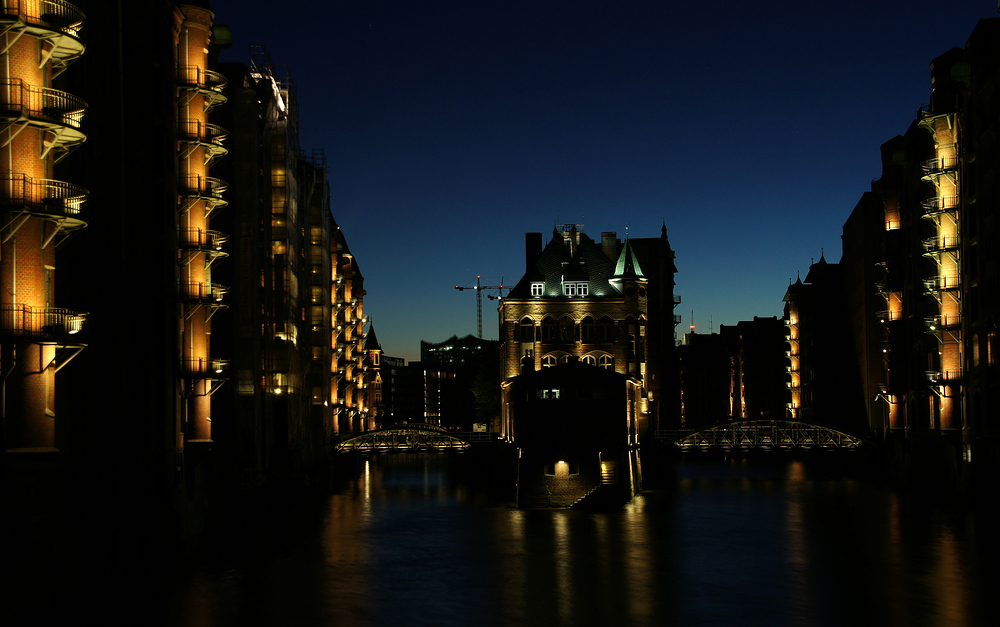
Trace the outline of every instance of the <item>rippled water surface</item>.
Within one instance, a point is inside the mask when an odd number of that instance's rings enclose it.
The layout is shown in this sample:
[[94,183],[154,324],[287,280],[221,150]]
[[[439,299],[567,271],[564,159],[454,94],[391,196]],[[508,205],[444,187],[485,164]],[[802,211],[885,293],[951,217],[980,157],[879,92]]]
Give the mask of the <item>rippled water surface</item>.
[[484,494],[454,480],[446,457],[401,455],[372,458],[318,506],[291,510],[260,524],[247,540],[236,541],[177,582],[162,614],[171,625],[401,625],[769,625],[994,625],[997,584],[993,518],[890,492],[873,484],[817,472],[809,462],[724,460],[681,463],[664,489],[648,490],[620,511],[601,513],[560,510],[523,511],[490,501]]

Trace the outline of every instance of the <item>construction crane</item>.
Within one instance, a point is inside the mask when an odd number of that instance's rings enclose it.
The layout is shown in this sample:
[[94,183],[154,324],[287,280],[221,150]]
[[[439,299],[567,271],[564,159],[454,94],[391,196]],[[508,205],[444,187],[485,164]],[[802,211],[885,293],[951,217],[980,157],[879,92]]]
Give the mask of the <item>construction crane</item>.
[[[482,291],[495,289],[499,290],[499,298],[502,298],[502,291],[505,287],[502,283],[503,279],[501,279],[501,285],[489,286],[485,286],[481,284],[481,276],[477,276],[475,286],[460,286],[456,285],[455,289],[462,291],[469,289],[476,290],[477,304],[478,338],[482,339],[483,335],[482,326]],[[497,297],[489,296],[491,300]]]

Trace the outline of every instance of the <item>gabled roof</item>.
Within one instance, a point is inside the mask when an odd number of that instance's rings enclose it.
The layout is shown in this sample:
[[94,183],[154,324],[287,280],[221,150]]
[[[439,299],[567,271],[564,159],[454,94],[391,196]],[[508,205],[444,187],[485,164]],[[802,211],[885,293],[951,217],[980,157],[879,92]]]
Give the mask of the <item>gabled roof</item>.
[[584,233],[573,231],[573,237],[577,237],[579,243],[572,247],[565,242],[563,233],[555,230],[552,238],[538,256],[532,267],[527,268],[525,274],[506,297],[516,299],[531,298],[531,283],[543,283],[543,292],[545,297],[562,298],[562,281],[585,281],[590,283],[589,291],[590,297],[618,296],[617,292],[610,286],[609,281],[614,273],[614,266],[611,260],[607,257],[598,243]]

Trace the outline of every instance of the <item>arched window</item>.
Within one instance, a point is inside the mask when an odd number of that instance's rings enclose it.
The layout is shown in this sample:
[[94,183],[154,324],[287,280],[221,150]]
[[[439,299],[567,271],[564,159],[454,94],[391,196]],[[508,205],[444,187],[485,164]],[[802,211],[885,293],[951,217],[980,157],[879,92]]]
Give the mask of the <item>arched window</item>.
[[518,327],[518,333],[519,341],[524,342],[534,342],[534,323],[532,319],[528,317],[525,317],[520,320]]
[[563,316],[559,322],[559,341],[564,342],[570,342],[574,341],[575,322],[570,316]]
[[542,331],[542,342],[553,342],[556,338],[556,324],[554,319],[547,315],[542,321],[541,327]]
[[582,359],[582,363],[592,366],[597,366],[597,359],[592,355],[585,355]]
[[551,355],[545,355],[542,359],[542,368],[549,368],[553,367],[558,363],[555,357]]
[[610,370],[614,370],[614,358],[610,355],[602,355],[598,361],[598,365],[602,368]]
[[558,362],[560,364],[568,364],[570,359],[570,355],[566,354],[559,357]]
[[609,316],[603,316],[598,323],[598,339],[603,342],[612,341],[614,338],[614,322]]
[[583,343],[593,343],[596,339],[596,323],[593,317],[589,316],[585,316],[581,322],[581,338]]

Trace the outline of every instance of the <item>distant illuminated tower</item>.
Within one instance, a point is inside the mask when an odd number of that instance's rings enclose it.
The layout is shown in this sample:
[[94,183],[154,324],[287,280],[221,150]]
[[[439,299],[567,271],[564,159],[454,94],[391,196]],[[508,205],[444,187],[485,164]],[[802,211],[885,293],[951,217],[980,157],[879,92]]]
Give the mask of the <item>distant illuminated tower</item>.
[[86,314],[56,306],[55,281],[58,249],[69,233],[86,227],[82,206],[89,193],[81,187],[56,178],[55,166],[86,139],[81,127],[87,105],[80,98],[52,87],[52,80],[85,52],[80,38],[85,15],[71,3],[23,0],[5,4],[0,14],[3,45],[0,67],[3,76],[0,157],[0,209],[4,213],[0,253],[0,366],[2,370],[2,407],[6,450],[29,452],[55,450],[55,395],[56,373],[85,346],[79,341]]
[[368,411],[365,396],[365,385],[363,364],[365,355],[363,326],[367,321],[363,314],[364,278],[340,228],[334,223],[330,247],[334,277],[333,294],[334,308],[333,331],[332,404],[334,408],[334,432],[339,434],[374,429],[375,421]]

